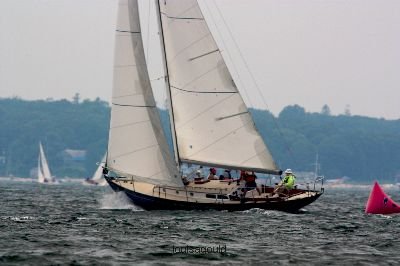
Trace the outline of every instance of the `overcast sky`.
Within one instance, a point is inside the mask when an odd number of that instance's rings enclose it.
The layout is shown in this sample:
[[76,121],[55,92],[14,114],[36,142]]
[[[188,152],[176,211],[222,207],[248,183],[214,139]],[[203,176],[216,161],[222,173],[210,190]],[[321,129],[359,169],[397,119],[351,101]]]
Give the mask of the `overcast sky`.
[[[277,115],[286,105],[299,104],[308,111],[319,112],[324,104],[328,104],[333,114],[342,114],[348,106],[352,114],[393,119],[400,118],[400,7],[400,0],[340,0],[334,1],[286,0],[208,0],[201,2],[201,6],[240,89],[248,105],[265,109],[264,98],[269,110]],[[114,31],[117,9],[117,0],[0,0],[0,97],[19,96],[26,99],[63,98],[71,99],[77,91],[84,98],[100,98],[109,101],[111,95]],[[142,27],[151,79],[156,79],[163,74],[160,64],[153,1],[141,1]],[[155,80],[153,84],[158,103],[162,104],[164,95],[163,82]]]

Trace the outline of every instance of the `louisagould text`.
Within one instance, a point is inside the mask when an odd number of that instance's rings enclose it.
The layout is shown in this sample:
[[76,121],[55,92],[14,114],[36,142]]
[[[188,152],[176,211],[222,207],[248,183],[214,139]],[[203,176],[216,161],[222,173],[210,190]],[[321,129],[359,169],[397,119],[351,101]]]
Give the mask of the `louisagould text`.
[[205,246],[199,247],[187,246],[183,246],[177,247],[173,246],[173,253],[196,254],[201,254],[218,253],[225,254],[226,252],[226,245],[223,246],[219,245],[217,246]]

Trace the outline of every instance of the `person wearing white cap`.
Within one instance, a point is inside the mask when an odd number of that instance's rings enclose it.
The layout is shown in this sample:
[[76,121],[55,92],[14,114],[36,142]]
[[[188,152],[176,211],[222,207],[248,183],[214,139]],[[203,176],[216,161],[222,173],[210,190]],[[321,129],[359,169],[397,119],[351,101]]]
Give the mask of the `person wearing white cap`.
[[194,179],[195,182],[202,181],[203,181],[202,171],[200,169],[196,171]]
[[296,178],[291,169],[286,169],[285,172],[285,176],[281,182],[277,185],[272,194],[273,195],[276,193],[280,194],[281,193],[288,193],[294,186],[295,182],[295,178]]

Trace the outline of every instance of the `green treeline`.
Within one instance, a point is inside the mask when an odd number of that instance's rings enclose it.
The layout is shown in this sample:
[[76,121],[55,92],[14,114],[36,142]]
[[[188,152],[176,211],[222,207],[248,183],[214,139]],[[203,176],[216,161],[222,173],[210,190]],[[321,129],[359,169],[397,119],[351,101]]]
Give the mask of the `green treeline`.
[[388,120],[357,116],[344,115],[332,116],[324,112],[318,113],[306,113],[302,107],[296,105],[284,108],[277,118],[265,111],[252,110],[253,117],[257,126],[278,164],[284,168],[292,168],[298,171],[314,171],[316,154],[318,153],[322,174],[329,178],[336,178],[346,176],[350,177],[353,181],[370,181],[375,179],[389,181],[393,181],[395,177],[399,178],[400,170],[400,120]]
[[[389,120],[347,115],[333,116],[329,114],[329,107],[325,106],[320,113],[308,113],[301,107],[296,105],[284,108],[278,117],[274,117],[269,111],[251,109],[255,123],[279,166],[283,169],[291,168],[297,171],[314,171],[316,154],[318,153],[321,173],[330,178],[348,176],[354,181],[369,181],[375,179],[391,181],[400,174],[400,120]],[[82,102],[62,100],[56,101],[49,100],[29,101],[14,98],[12,99],[0,99],[0,119],[2,126],[0,133],[0,176],[34,176],[37,165],[39,140],[43,143],[52,173],[59,177],[69,176],[78,177],[91,176],[105,152],[107,144],[110,110],[107,103],[98,99],[94,101],[86,100]],[[84,160],[75,160],[68,157],[64,151],[68,149],[86,151]],[[167,111],[161,110],[160,112],[166,134],[170,136]]]

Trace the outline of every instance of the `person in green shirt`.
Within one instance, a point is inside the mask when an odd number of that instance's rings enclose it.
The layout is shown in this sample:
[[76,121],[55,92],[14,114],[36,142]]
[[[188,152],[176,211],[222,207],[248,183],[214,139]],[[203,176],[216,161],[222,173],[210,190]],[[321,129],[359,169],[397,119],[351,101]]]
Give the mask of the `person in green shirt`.
[[295,178],[296,178],[291,169],[286,169],[285,172],[285,176],[282,180],[275,188],[271,196],[273,196],[275,193],[279,194],[283,193],[286,194],[292,189],[293,189],[295,182]]

